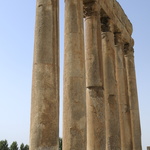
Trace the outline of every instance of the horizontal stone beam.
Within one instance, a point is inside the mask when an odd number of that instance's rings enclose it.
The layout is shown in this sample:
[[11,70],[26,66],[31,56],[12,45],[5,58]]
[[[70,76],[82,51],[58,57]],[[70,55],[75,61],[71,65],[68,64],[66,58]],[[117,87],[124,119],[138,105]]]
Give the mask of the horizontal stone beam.
[[[101,8],[111,20],[112,22],[121,33],[122,33],[123,37],[122,36],[123,41],[130,43],[132,40],[131,36],[132,34],[133,28],[131,23],[126,15],[124,11],[120,5],[116,0],[99,0],[100,2],[100,6]],[[85,4],[86,3],[91,3],[96,1],[98,0],[83,0]]]

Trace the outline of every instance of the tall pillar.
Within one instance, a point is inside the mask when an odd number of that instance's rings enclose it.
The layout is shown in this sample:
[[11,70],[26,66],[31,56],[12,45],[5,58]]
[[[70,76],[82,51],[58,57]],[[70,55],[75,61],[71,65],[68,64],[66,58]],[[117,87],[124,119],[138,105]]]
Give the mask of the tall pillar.
[[87,150],[105,150],[105,107],[103,89],[103,79],[102,75],[103,71],[102,67],[102,60],[101,35],[100,14],[100,7],[99,9],[100,4],[96,1],[95,2],[85,3],[84,5],[85,25],[85,54],[86,74],[86,99],[87,105],[86,103],[87,113]]
[[134,58],[134,54],[133,45],[131,42],[129,46],[129,44],[125,44],[124,50],[125,52],[125,58],[126,72],[127,76],[128,90],[129,102],[130,106],[131,122],[132,136],[133,148],[131,149],[136,150],[141,150],[141,136],[140,119],[139,114],[138,97],[137,93],[136,76],[135,71]]
[[83,1],[81,0],[80,1],[74,0],[65,0],[65,52],[64,73],[64,102],[63,123],[63,149],[66,150],[86,150],[86,105],[85,80],[85,61],[84,50],[83,19]]
[[106,150],[120,150],[121,148],[120,134],[119,115],[118,101],[117,90],[116,74],[115,65],[115,50],[114,39],[113,26],[108,18],[109,17],[103,17],[101,18],[102,26],[102,46],[103,52],[104,76],[104,82],[105,100],[105,106],[106,124]]
[[58,61],[59,57],[59,46],[58,41],[59,43],[58,22],[59,24],[58,0],[53,1],[51,0],[37,0],[36,7],[36,19],[35,34],[34,57],[33,69],[32,90],[31,115],[30,138],[30,150],[58,150],[59,144],[59,89],[59,65]]
[[129,102],[127,91],[126,77],[125,72],[124,54],[123,52],[124,48],[124,46],[123,42],[121,38],[121,33],[115,33],[115,48],[116,66],[116,74],[117,82],[118,96],[119,110],[120,120],[120,124],[121,142],[121,150],[132,150],[132,146],[131,129],[131,122]]

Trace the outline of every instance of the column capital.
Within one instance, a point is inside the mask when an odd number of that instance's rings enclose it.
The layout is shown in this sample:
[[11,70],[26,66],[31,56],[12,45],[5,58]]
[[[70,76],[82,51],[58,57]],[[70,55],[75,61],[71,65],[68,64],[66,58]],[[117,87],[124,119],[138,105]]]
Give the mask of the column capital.
[[[91,16],[96,16],[100,14],[100,10],[97,9],[97,2],[93,1],[92,2],[84,3],[83,10],[84,18]],[[96,4],[96,5],[95,6],[95,4]]]
[[102,32],[114,32],[114,26],[111,20],[108,16],[105,16],[101,17],[101,28]]
[[122,35],[121,32],[115,32],[114,35],[114,39],[115,45],[118,45],[123,43],[122,39]]
[[124,52],[125,56],[133,55],[134,53],[133,43],[129,44],[130,43],[125,43],[124,46]]

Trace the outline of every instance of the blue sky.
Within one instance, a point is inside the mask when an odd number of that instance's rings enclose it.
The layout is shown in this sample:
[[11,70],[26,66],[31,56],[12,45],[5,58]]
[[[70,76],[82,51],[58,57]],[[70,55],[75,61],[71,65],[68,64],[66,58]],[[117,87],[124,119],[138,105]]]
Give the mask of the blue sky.
[[[34,32],[35,20],[35,0],[17,0],[9,1],[11,0],[1,1],[0,16],[1,20],[0,27],[0,67],[1,71],[0,78],[0,133],[0,140],[7,139],[10,144],[12,141],[16,141],[20,144],[22,142],[26,144],[29,143],[30,110],[31,90],[32,69],[33,59]],[[149,64],[150,60],[150,21],[149,17],[150,11],[149,7],[150,5],[150,1],[148,0],[141,1],[133,0],[118,0],[123,8],[128,17],[131,21],[134,28],[133,37],[135,41],[135,59],[137,80],[139,101],[141,121],[142,132],[143,150],[145,150],[146,146],[150,145],[150,115],[150,100],[149,96],[150,74]],[[60,67],[61,79],[60,101],[62,105],[62,99],[63,59],[63,31],[64,27],[63,23],[64,15],[64,0],[61,0],[60,3],[60,43]],[[62,122],[62,117],[60,117],[60,122]],[[62,133],[59,134],[62,136]],[[62,128],[60,131],[62,132]],[[62,113],[62,106],[61,108]]]

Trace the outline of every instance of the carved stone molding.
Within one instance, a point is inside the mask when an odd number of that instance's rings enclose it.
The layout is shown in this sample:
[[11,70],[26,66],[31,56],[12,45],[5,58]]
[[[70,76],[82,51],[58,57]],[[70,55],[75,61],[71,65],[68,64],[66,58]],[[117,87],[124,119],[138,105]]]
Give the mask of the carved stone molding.
[[134,51],[134,49],[132,45],[128,43],[125,43],[124,46],[124,52],[125,56],[129,55],[133,55]]
[[114,35],[114,41],[115,45],[121,44],[122,42],[122,37],[121,32],[115,32]]
[[95,15],[98,15],[98,11],[95,9],[94,4],[96,4],[96,2],[88,2],[90,3],[85,3],[83,7],[83,10],[84,18]]
[[109,17],[105,16],[106,17],[101,17],[101,28],[102,32],[107,32],[111,31],[110,21]]

